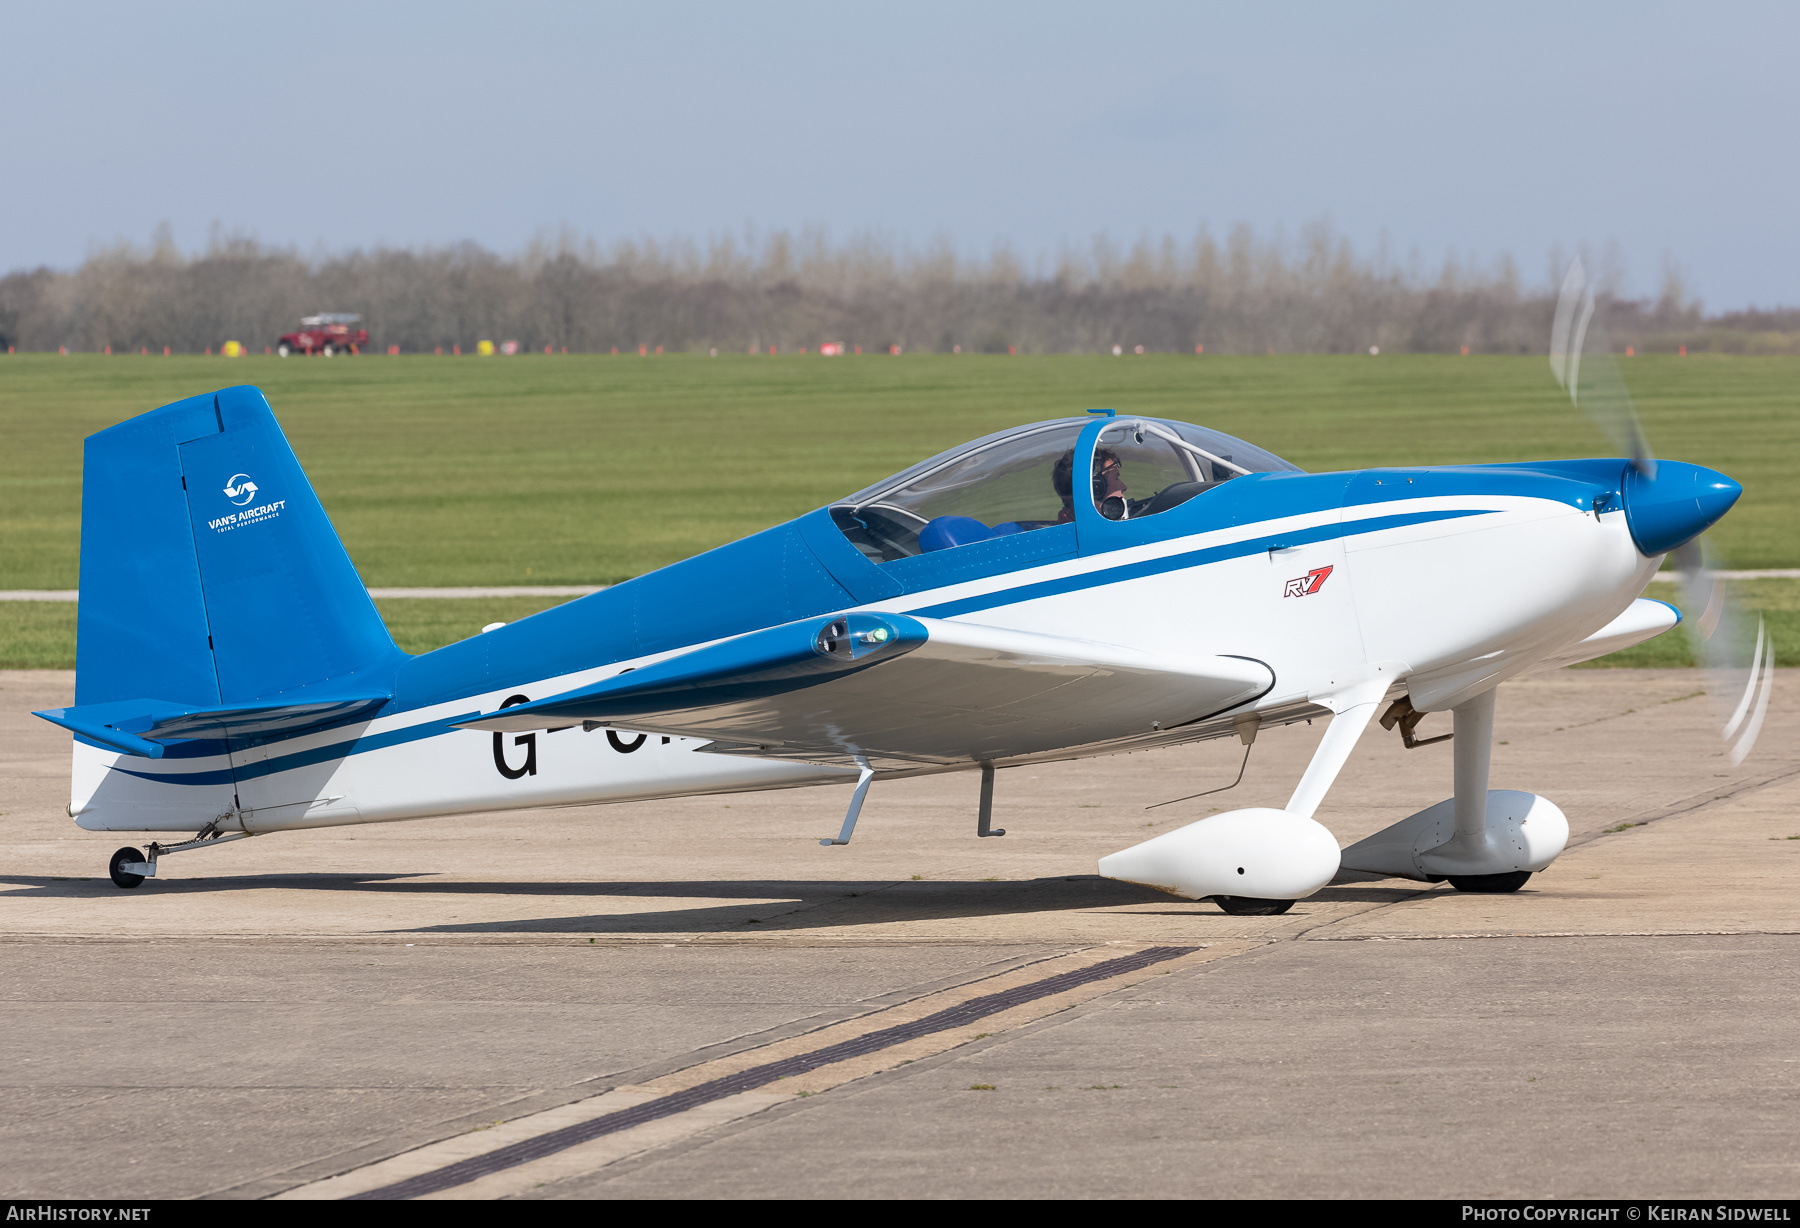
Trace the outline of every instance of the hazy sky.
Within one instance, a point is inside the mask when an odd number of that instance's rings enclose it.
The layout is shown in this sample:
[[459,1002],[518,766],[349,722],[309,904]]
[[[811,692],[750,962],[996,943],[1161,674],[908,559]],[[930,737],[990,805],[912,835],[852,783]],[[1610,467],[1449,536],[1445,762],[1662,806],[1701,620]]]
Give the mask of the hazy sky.
[[561,223],[605,241],[822,224],[839,239],[868,229],[919,246],[942,234],[972,253],[1003,239],[1028,259],[1106,231],[1119,240],[1249,222],[1265,235],[1324,218],[1369,254],[1382,242],[1435,268],[1449,248],[1480,262],[1510,251],[1532,283],[1545,280],[1552,245],[1619,243],[1634,293],[1654,293],[1667,253],[1712,310],[1800,301],[1800,70],[1800,4],[1158,4],[540,4],[534,3],[80,4],[0,0],[0,268],[76,265],[93,242],[144,241],[165,218],[183,249],[201,247],[212,221],[306,251],[475,239],[506,251]]

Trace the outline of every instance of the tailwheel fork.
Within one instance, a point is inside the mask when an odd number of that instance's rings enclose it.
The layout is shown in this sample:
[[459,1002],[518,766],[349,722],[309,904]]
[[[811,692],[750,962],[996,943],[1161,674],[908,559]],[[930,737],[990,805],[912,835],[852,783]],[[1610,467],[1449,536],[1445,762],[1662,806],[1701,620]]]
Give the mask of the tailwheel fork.
[[147,853],[134,847],[126,847],[115,851],[109,862],[109,876],[117,887],[124,889],[136,888],[148,877],[156,876],[158,858],[167,854],[214,846],[228,842],[248,838],[256,833],[244,832],[220,832],[216,821],[204,828],[193,839],[169,845],[149,844]]

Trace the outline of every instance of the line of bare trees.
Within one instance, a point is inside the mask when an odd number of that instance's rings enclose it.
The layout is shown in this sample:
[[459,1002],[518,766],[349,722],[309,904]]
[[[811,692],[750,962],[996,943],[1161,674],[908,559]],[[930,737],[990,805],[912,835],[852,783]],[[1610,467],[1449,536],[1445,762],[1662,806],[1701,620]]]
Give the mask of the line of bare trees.
[[[234,338],[255,351],[317,312],[360,312],[377,346],[421,353],[501,339],[577,352],[657,346],[670,350],[795,348],[834,341],[871,349],[1038,353],[1103,351],[1117,345],[1149,351],[1351,352],[1373,345],[1396,351],[1534,353],[1546,345],[1555,295],[1551,280],[1528,289],[1510,259],[1478,268],[1448,258],[1435,270],[1360,255],[1322,223],[1289,242],[1261,238],[1242,225],[1217,242],[1204,231],[1188,242],[1144,240],[1126,249],[1104,238],[1031,269],[1004,247],[979,260],[959,257],[946,243],[915,251],[873,238],[833,245],[820,231],[693,243],[623,242],[606,249],[573,233],[549,234],[509,257],[470,242],[433,249],[381,248],[311,259],[216,229],[204,252],[184,256],[162,227],[148,249],[126,244],[94,251],[75,271],[21,270],[0,278],[0,342],[24,350],[200,351]],[[1609,302],[1613,339],[1641,348],[1794,349],[1800,340],[1800,311],[1706,318],[1671,269],[1658,298]]]

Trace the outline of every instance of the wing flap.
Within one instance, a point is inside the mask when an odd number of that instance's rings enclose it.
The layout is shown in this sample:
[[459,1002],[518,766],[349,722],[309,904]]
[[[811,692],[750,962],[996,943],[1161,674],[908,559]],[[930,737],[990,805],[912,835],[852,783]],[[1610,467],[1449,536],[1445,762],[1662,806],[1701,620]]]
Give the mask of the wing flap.
[[1190,723],[1268,692],[1275,680],[1267,664],[1243,657],[1205,656],[1170,661],[1102,642],[903,615],[869,613],[801,621],[704,648],[570,692],[485,715],[461,727],[497,731],[527,731],[582,721],[818,756],[883,755],[926,763],[1002,758],[1091,743]]

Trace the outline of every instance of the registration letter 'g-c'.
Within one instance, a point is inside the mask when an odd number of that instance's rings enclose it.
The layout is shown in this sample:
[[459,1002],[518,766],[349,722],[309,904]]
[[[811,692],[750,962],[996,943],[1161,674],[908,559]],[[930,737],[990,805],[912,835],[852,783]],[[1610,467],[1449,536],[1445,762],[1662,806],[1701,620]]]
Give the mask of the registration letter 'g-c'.
[[[495,732],[493,736],[493,755],[496,767],[502,776],[510,780],[516,780],[537,773],[536,753],[537,745],[537,734],[533,733],[519,735],[514,738],[514,745],[526,748],[526,754],[523,764],[517,768],[509,767],[506,758],[503,733]],[[501,703],[501,708],[529,702],[529,697],[522,694],[514,694]]]

